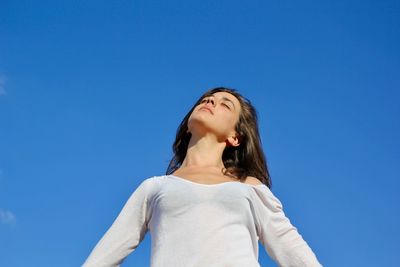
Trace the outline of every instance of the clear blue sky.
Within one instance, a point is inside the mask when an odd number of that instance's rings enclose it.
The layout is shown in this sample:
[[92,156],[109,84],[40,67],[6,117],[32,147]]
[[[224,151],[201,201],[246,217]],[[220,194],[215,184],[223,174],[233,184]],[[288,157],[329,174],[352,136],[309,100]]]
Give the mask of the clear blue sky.
[[[217,86],[234,87],[251,100],[258,110],[261,135],[273,182],[272,191],[282,202],[287,215],[313,249],[324,266],[398,266],[400,215],[398,211],[400,179],[400,1],[210,1],[4,1],[0,3],[0,266],[72,267],[81,265],[94,246],[111,224],[127,199],[144,178],[164,174],[172,153],[171,147],[178,124],[197,98],[207,89]],[[150,254],[150,234],[129,257],[123,266],[148,266]],[[260,262],[262,266],[275,266],[260,245]]]

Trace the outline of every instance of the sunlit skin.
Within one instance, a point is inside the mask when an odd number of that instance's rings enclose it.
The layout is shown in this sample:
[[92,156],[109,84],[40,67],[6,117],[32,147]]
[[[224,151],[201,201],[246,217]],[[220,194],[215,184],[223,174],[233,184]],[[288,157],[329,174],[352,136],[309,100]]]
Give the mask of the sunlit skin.
[[192,135],[189,144],[186,156],[182,164],[182,167],[196,166],[201,167],[212,167],[223,168],[222,153],[227,145],[240,145],[236,136],[235,125],[239,118],[240,112],[240,102],[232,95],[225,92],[217,92],[212,96],[204,98],[198,106],[196,106],[188,120],[188,127],[189,131]]
[[[239,139],[235,130],[235,126],[240,117],[241,108],[239,100],[232,94],[225,92],[217,92],[210,96],[204,98],[199,105],[195,107],[188,121],[188,130],[191,134],[191,138],[188,147],[186,156],[180,168],[174,172],[174,175],[189,178],[198,182],[209,183],[232,181],[232,177],[228,177],[222,174],[221,170],[225,167],[221,157],[226,146],[240,146]],[[259,180],[253,177],[247,177],[249,181],[259,185]]]

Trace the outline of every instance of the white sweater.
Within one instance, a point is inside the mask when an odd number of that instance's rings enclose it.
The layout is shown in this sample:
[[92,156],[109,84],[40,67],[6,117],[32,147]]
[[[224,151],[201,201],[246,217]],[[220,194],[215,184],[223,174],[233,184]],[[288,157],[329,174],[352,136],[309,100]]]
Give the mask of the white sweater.
[[260,267],[258,260],[258,239],[262,243],[268,254],[279,266],[314,267],[321,266],[313,252],[283,212],[281,203],[264,184],[252,185],[234,181],[215,184],[202,184],[172,175],[150,177],[144,180],[132,194],[111,226],[94,248],[83,265],[85,267],[103,267],[120,266],[124,259],[135,250],[149,230],[151,237],[151,267]]

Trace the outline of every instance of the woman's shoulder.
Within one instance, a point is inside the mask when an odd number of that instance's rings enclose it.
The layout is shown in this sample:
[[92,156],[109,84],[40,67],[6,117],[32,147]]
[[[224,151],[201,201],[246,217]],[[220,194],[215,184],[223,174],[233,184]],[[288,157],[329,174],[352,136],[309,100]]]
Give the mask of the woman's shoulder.
[[144,183],[148,185],[150,187],[155,189],[155,188],[159,189],[166,183],[167,183],[169,175],[161,174],[157,174],[155,175],[146,177],[148,178],[143,179],[142,183]]
[[259,185],[263,184],[258,178],[251,176],[247,176],[244,182],[244,183],[252,185]]
[[165,180],[165,175],[155,175],[151,176],[147,176],[146,178],[142,179],[142,183],[152,184],[153,185],[161,182]]

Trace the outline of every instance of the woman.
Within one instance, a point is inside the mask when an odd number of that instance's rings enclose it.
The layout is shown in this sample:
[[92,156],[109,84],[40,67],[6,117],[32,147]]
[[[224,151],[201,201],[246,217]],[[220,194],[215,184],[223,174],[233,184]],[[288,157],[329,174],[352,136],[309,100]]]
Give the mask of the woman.
[[259,136],[256,111],[249,101],[233,89],[219,87],[206,92],[195,104],[180,124],[173,147],[174,155],[168,167],[166,175],[150,177],[144,180],[133,193],[112,225],[95,247],[83,266],[88,267],[119,266],[128,255],[135,250],[149,230],[151,234],[151,267],[259,267],[258,258],[258,239],[262,243],[268,253],[279,266],[321,266],[313,252],[283,212],[281,202],[270,192],[271,180],[266,163]]

